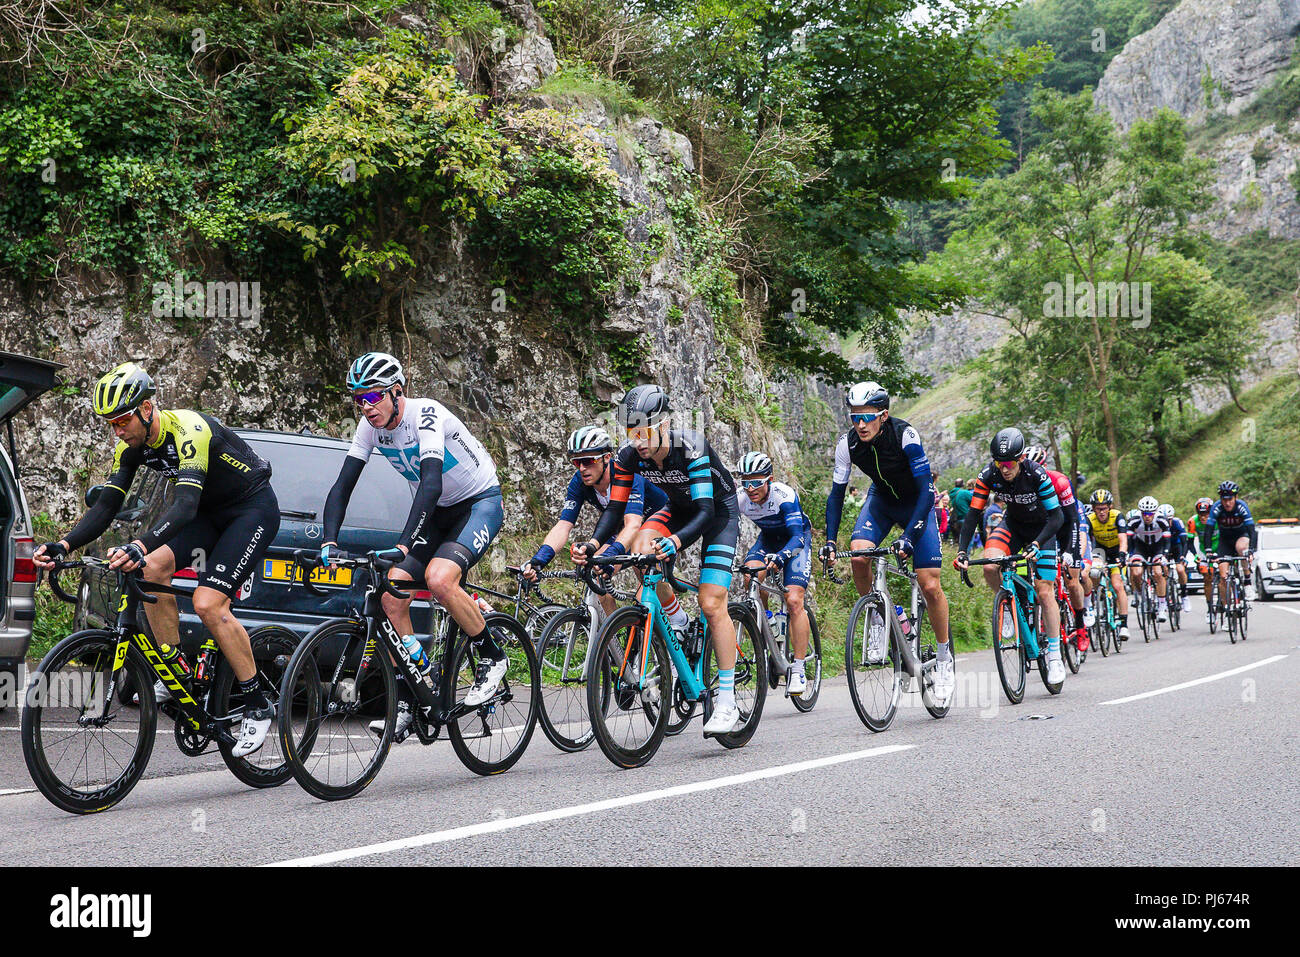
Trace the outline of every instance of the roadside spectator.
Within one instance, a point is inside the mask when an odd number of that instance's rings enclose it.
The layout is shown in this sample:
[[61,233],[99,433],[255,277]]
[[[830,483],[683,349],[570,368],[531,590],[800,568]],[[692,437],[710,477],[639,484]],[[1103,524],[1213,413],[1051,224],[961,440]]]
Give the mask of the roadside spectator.
[[967,488],[964,479],[959,478],[952,489],[947,493],[950,511],[949,518],[949,530],[950,540],[956,541],[961,526],[969,510],[973,492]]

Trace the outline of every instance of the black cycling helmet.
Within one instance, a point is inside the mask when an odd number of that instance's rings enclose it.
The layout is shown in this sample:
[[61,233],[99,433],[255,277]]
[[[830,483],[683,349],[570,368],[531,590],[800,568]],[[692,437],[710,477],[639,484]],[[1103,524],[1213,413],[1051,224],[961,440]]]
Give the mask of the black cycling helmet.
[[995,461],[1010,461],[1018,459],[1025,450],[1025,441],[1022,433],[1018,428],[1010,427],[1001,430],[995,435],[990,444],[990,454]]
[[147,399],[152,398],[156,393],[155,385],[147,372],[135,363],[127,362],[119,365],[100,378],[96,384],[93,392],[92,405],[95,414],[108,419],[113,419],[135,410]]
[[1237,483],[1232,481],[1224,481],[1219,486],[1218,491],[1220,496],[1233,496],[1237,495],[1239,491],[1239,487]]
[[653,384],[637,386],[627,392],[619,407],[619,423],[624,429],[647,425],[654,426],[664,421],[672,411],[668,396],[662,388]]
[[1101,504],[1112,505],[1114,500],[1113,496],[1109,489],[1100,488],[1095,490],[1090,497],[1090,504],[1095,505]]

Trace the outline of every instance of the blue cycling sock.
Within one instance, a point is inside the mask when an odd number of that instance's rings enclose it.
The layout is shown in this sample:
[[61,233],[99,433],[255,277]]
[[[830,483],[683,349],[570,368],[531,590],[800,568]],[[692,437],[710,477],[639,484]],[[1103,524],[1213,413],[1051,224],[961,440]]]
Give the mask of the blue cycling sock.
[[718,696],[718,707],[734,706],[734,681],[735,669],[718,670],[719,691]]

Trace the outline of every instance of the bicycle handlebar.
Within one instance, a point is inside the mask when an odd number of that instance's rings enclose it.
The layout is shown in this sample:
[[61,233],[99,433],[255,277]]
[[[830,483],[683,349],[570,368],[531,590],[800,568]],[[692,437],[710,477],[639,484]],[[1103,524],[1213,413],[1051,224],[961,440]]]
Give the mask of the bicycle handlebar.
[[[114,570],[121,580],[123,588],[129,595],[144,603],[152,604],[157,602],[157,596],[150,593],[157,591],[180,595],[188,592],[171,586],[144,582],[140,573],[146,564],[142,561],[135,568],[127,573],[119,569]],[[55,567],[48,572],[48,579],[51,589],[60,600],[76,605],[77,597],[65,591],[59,583],[58,575],[62,571],[76,568],[95,567],[108,567],[109,560],[92,557],[83,557],[79,559],[55,560]]]
[[653,554],[621,554],[614,556],[597,555],[588,558],[588,564],[598,566],[638,567],[648,568],[657,564],[661,565],[664,579],[676,593],[682,593],[692,590],[690,585],[683,583],[675,577],[671,561],[662,561]]
[[[342,552],[329,563],[338,567],[371,568],[376,572],[375,580],[380,591],[403,601],[412,598],[412,592],[397,587],[388,578],[387,572],[407,556],[400,548],[368,551],[364,556],[352,557]],[[311,581],[311,572],[318,567],[325,567],[317,550],[300,549],[293,552],[295,565],[303,570],[301,584],[310,593],[318,597],[327,597],[329,593]],[[411,582],[412,587],[417,583]]]

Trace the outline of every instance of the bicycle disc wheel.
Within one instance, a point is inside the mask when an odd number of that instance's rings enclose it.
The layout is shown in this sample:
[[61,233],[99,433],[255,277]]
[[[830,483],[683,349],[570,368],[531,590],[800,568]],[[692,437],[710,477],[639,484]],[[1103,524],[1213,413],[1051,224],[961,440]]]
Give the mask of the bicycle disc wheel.
[[607,618],[598,635],[586,686],[588,708],[596,741],[607,758],[617,766],[627,768],[642,766],[654,756],[664,737],[669,716],[666,684],[671,677],[666,646],[651,624],[647,634],[646,612],[639,605],[621,608]]
[[[878,733],[888,730],[896,714],[901,696],[902,656],[893,645],[892,632],[885,614],[885,606],[879,595],[872,593],[860,598],[851,612],[845,642],[845,663],[851,700],[860,719],[869,730]],[[875,649],[871,647],[875,635]]]
[[560,611],[549,619],[541,636],[538,655],[541,686],[541,697],[538,715],[545,737],[565,753],[575,753],[588,748],[594,737],[587,711],[584,667],[590,646],[589,633],[591,613],[585,605]]
[[[480,775],[491,775],[503,772],[513,766],[525,752],[536,727],[541,693],[539,666],[534,642],[516,619],[501,612],[484,616],[488,631],[509,660],[507,671],[496,691],[488,701],[449,722],[448,729],[453,749],[467,768]],[[453,694],[458,710],[463,709],[463,697],[473,683],[478,657],[467,640],[462,638],[456,659]]]
[[[1000,588],[994,599],[991,629],[992,644],[999,677],[1008,700],[1014,705],[1022,702],[1025,690],[1025,670],[1022,660],[1022,645],[1018,635],[1019,624],[1016,613],[1014,598],[1005,588]],[[1009,624],[1010,637],[1003,637],[1003,623]]]
[[[279,687],[289,659],[299,640],[298,634],[280,625],[264,625],[248,634],[262,690],[267,700],[278,709]],[[218,739],[218,748],[224,762],[235,777],[247,785],[258,788],[278,786],[291,778],[292,772],[284,758],[278,737],[272,729],[261,749],[240,759],[233,756],[232,745]],[[215,717],[230,716],[231,733],[236,733],[245,707],[242,695],[237,692],[234,671],[223,657],[220,662],[210,695],[208,708]]]
[[[281,679],[278,730],[280,748],[296,780],[309,793],[322,800],[347,799],[361,792],[374,779],[385,760],[394,736],[397,700],[396,677],[386,648],[377,642],[366,661],[367,634],[364,625],[350,618],[325,622],[302,640],[293,653]],[[382,721],[382,730],[376,732],[369,728],[373,720]]]
[[[38,790],[57,807],[72,813],[85,814],[105,810],[120,802],[135,786],[147,766],[155,740],[157,711],[151,693],[144,695],[138,708],[124,708],[115,689],[110,708],[105,709],[118,638],[111,631],[95,629],[70,634],[47,653],[31,678],[21,718],[21,734],[24,759]],[[136,688],[152,689],[154,675],[141,653],[131,644],[117,674],[127,673]]]
[[[737,648],[734,676],[735,701],[740,714],[740,723],[735,730],[714,738],[726,748],[742,748],[753,736],[760,721],[768,689],[768,658],[766,645],[760,636],[749,605],[733,601],[728,608]],[[710,636],[705,649],[705,683],[710,695],[716,695],[717,679],[713,643]]]
[[809,641],[805,661],[805,670],[806,686],[803,696],[792,696],[790,700],[798,711],[806,713],[813,709],[819,696],[822,673],[821,647],[819,630],[813,610],[805,605],[810,630]]

